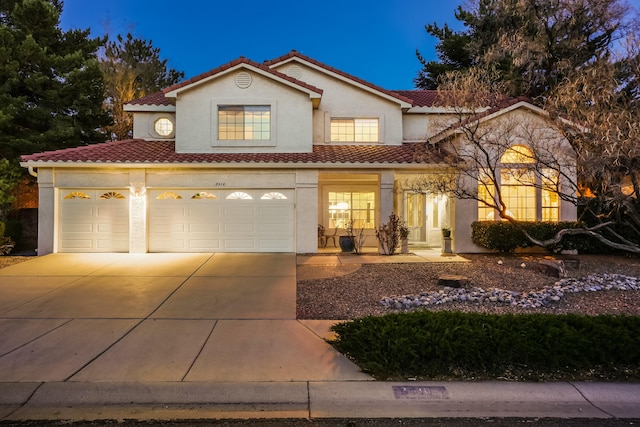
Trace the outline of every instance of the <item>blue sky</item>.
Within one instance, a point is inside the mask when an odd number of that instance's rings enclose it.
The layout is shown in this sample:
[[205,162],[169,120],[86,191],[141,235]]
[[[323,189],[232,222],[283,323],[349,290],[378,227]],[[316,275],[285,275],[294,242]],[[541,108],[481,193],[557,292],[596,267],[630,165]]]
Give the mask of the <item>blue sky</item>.
[[[455,28],[461,28],[454,16],[454,9],[465,0],[325,0],[312,2],[308,0],[249,0],[235,1],[213,0],[65,0],[61,23],[62,28],[91,29],[94,36],[132,33],[136,37],[152,41],[172,68],[185,72],[186,78],[198,75],[241,56],[260,62],[278,57],[294,49],[308,56],[390,90],[412,89],[414,78],[421,67],[415,53],[417,48],[427,59],[435,58],[435,39],[427,35],[424,26],[429,23],[448,23]],[[640,4],[640,0],[629,0],[637,8]]]
[[455,23],[454,10],[463,0],[327,0],[311,2],[307,0],[258,1],[254,0],[232,1],[210,0],[112,0],[106,1],[84,0],[65,0],[61,23],[62,28],[92,29],[93,36],[131,32],[135,37],[152,40],[154,46],[159,48],[163,59],[168,59],[169,66],[185,72],[185,77],[193,77],[241,56],[260,62],[278,57],[294,49],[308,56],[387,89],[413,89],[413,79],[421,67],[414,53],[418,48],[426,56],[435,56],[434,41],[423,28],[428,23]]

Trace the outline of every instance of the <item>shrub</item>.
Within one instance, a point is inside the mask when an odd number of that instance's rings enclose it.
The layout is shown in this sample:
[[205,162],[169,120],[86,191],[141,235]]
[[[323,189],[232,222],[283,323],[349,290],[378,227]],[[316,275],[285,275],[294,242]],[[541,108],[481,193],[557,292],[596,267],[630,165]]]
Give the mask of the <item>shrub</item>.
[[422,311],[364,318],[337,324],[332,327],[339,337],[333,344],[337,349],[355,360],[362,369],[379,379],[415,377],[425,379],[514,378],[527,380],[552,379],[640,379],[640,316],[598,316],[594,317],[574,315],[522,314],[495,315],[474,313]]
[[[515,225],[506,221],[477,221],[472,223],[472,241],[476,244],[485,248],[502,252],[512,252],[518,248],[525,248],[534,246]],[[585,235],[572,235],[563,237],[562,241],[547,249],[553,252],[558,252],[562,250],[577,250],[581,253],[612,253],[611,249],[593,237]],[[531,236],[539,240],[549,239],[562,229],[571,228],[578,228],[584,226],[582,222],[568,221],[561,222],[520,222],[519,225],[525,229]],[[617,232],[624,233],[624,229]]]
[[0,222],[0,237],[4,237],[5,231],[6,226],[4,222]]
[[23,226],[21,222],[17,220],[9,220],[6,222],[5,235],[11,239],[15,246],[19,248],[21,246],[23,239]]
[[389,222],[382,224],[375,231],[376,237],[379,241],[382,253],[388,255],[393,255],[402,242],[402,239],[407,237],[409,232],[406,224],[401,218],[392,213],[389,217]]

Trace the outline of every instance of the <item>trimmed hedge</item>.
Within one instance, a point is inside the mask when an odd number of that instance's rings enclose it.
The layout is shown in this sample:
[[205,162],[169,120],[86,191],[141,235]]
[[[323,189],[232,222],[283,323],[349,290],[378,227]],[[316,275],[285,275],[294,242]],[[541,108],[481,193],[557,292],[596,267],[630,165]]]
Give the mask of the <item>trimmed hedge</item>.
[[[481,247],[502,252],[512,252],[518,248],[526,248],[534,246],[515,225],[507,221],[474,221],[472,225],[472,241]],[[610,254],[614,251],[596,239],[586,235],[572,235],[563,237],[561,242],[548,249],[554,252],[558,252],[562,250],[577,250],[581,253],[591,253],[595,254],[604,253]],[[583,223],[574,221],[554,222],[518,222],[532,237],[541,240],[549,239],[562,229],[584,227]],[[621,234],[628,234],[624,230],[618,229]]]
[[331,329],[338,334],[337,340],[332,343],[337,350],[349,356],[365,371],[380,379],[401,378],[442,379],[484,379],[507,378],[527,380],[576,379],[640,380],[640,316],[596,316],[529,314],[494,315],[474,313],[420,311],[420,312],[391,314],[379,317],[368,317],[334,325]]

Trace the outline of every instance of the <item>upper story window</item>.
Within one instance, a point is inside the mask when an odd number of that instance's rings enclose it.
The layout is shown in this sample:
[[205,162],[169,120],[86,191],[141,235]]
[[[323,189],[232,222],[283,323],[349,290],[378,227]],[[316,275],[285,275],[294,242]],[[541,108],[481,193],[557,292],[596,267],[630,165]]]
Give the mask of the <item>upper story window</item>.
[[162,137],[168,137],[173,133],[174,129],[174,125],[170,118],[162,117],[155,121],[154,125],[154,129],[157,134]]
[[227,105],[220,105],[218,108],[218,140],[269,140],[271,133],[271,109],[269,105],[253,105],[249,106]]
[[330,128],[332,142],[379,142],[379,122],[378,118],[332,118]]

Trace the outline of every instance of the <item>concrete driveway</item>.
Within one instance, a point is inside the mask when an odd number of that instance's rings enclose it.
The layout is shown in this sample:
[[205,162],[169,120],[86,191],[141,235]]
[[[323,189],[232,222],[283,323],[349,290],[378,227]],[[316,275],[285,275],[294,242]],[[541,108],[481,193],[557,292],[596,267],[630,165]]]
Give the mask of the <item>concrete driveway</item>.
[[283,381],[331,381],[372,380],[324,341],[322,327],[314,330],[315,323],[296,321],[296,256],[292,254],[206,254],[54,254],[41,257],[0,270],[0,383],[83,382],[87,383],[110,382]]

